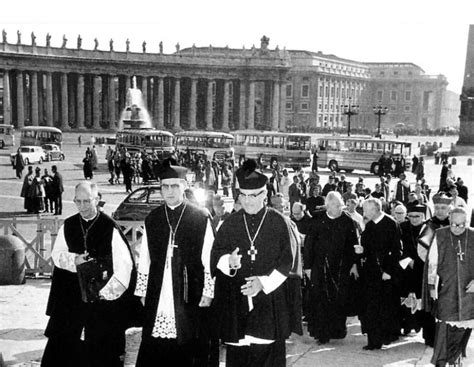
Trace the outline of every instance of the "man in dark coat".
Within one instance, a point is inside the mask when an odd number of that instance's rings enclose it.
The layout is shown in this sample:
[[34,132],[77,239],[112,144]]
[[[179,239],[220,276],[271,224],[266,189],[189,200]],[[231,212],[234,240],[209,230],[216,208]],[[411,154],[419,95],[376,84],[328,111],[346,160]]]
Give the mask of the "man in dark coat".
[[141,342],[136,363],[136,367],[155,366],[160,363],[166,366],[215,366],[218,361],[218,346],[211,344],[212,339],[209,334],[209,317],[207,309],[211,304],[214,290],[214,282],[210,276],[209,257],[214,237],[209,214],[206,210],[196,206],[185,199],[184,194],[186,187],[187,168],[173,165],[168,158],[162,164],[157,173],[160,179],[162,193],[165,204],[153,210],[145,219],[145,229],[142,240],[139,260],[137,286],[134,294],[141,297],[144,303],[144,322]]
[[426,206],[422,205],[409,205],[407,212],[409,221],[402,222],[400,225],[402,244],[402,251],[400,263],[402,269],[401,276],[401,288],[400,297],[402,298],[401,311],[401,326],[405,335],[412,330],[419,331],[421,327],[421,311],[422,289],[424,261],[418,256],[417,249],[417,241],[422,229],[426,211]]
[[426,280],[430,295],[435,304],[433,313],[437,321],[433,356],[431,362],[437,366],[443,367],[447,365],[462,365],[461,358],[466,356],[466,349],[474,323],[474,279],[473,275],[474,263],[474,229],[467,227],[467,214],[464,208],[454,208],[450,214],[450,227],[441,228],[435,231],[435,235],[429,251],[427,264],[428,270]]
[[[98,196],[97,186],[89,181],[80,183],[76,186],[74,202],[77,206],[78,213],[66,219],[63,226],[59,229],[54,248],[51,255],[54,265],[51,288],[46,314],[50,317],[45,334],[49,338],[42,359],[42,367],[55,367],[69,366],[86,367],[123,367],[125,348],[125,330],[127,326],[127,301],[132,297],[128,289],[133,277],[133,262],[131,252],[126,241],[115,222],[105,214],[97,210]],[[100,271],[102,279],[98,281],[81,275],[80,267],[85,264],[92,265]]]
[[62,194],[64,191],[63,183],[63,179],[62,175],[58,172],[57,167],[58,166],[54,165],[52,167],[53,176],[52,177],[52,199],[54,203],[54,210],[55,208],[54,214],[57,215],[62,215]]
[[223,224],[216,236],[211,256],[211,268],[216,277],[216,286],[214,304],[216,311],[216,324],[221,340],[227,344],[226,359],[226,366],[237,366],[282,367],[286,366],[285,351],[285,341],[293,329],[287,279],[293,264],[293,258],[288,226],[282,215],[273,209],[265,206],[267,176],[255,170],[258,166],[254,160],[247,160],[236,173],[240,189],[240,199],[243,210],[231,214]]
[[358,240],[356,232],[356,226],[352,219],[342,211],[343,201],[339,192],[330,192],[326,197],[326,211],[317,214],[311,225],[304,247],[304,264],[305,272],[311,280],[311,289],[308,308],[308,331],[310,335],[317,339],[319,344],[328,343],[330,339],[341,339],[345,337],[347,332],[346,325],[346,312],[345,307],[349,292],[350,276],[358,277],[355,250],[354,246],[358,245]]
[[363,203],[364,216],[369,220],[361,237],[361,244],[363,248],[363,257],[364,263],[362,273],[362,287],[364,295],[364,310],[360,316],[362,332],[367,334],[368,343],[363,349],[368,350],[381,349],[383,344],[389,344],[398,338],[400,332],[399,317],[399,304],[400,300],[398,290],[399,275],[398,275],[400,251],[401,249],[399,228],[395,220],[382,212],[382,206],[380,200],[375,198],[369,198]]

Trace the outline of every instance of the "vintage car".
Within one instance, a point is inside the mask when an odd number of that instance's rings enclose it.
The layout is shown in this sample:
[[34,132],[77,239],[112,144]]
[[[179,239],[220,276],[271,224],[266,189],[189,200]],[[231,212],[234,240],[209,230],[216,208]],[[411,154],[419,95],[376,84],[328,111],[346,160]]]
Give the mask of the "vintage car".
[[[46,160],[46,154],[42,147],[38,146],[22,146],[17,149],[21,152],[25,165],[35,163],[41,163]],[[10,160],[13,167],[14,165],[16,152],[10,154]]]
[[113,219],[121,221],[143,221],[150,211],[162,204],[164,200],[161,193],[161,187],[158,185],[151,185],[147,186],[141,187],[133,191],[123,200],[112,214]]
[[58,145],[54,144],[43,144],[42,147],[45,152],[46,156],[46,160],[49,161],[57,160],[61,161],[65,159],[65,157],[64,153]]

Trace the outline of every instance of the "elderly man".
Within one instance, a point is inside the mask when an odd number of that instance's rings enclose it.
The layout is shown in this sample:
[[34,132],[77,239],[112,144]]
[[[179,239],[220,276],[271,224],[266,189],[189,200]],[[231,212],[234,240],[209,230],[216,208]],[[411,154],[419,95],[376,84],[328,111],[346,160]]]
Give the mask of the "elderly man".
[[407,218],[407,209],[403,204],[399,204],[393,208],[392,216],[393,216],[397,223],[402,224],[400,223],[406,222]]
[[474,266],[474,229],[467,227],[467,214],[464,208],[454,208],[451,212],[449,217],[450,227],[446,227],[436,230],[434,238],[429,251],[427,280],[430,296],[435,302],[434,314],[437,320],[434,350],[431,362],[437,366],[442,366],[454,364],[460,365],[461,355],[466,356],[466,348],[474,322],[474,276],[473,272]]
[[361,237],[361,244],[363,248],[363,257],[364,263],[362,273],[362,287],[365,298],[364,309],[360,316],[362,332],[367,334],[368,343],[363,349],[368,350],[381,349],[383,344],[389,344],[398,338],[400,331],[398,314],[400,301],[397,289],[400,251],[400,234],[398,224],[389,216],[382,213],[382,205],[379,199],[369,198],[363,202],[364,217],[369,220]]
[[421,311],[422,289],[424,261],[418,256],[417,249],[417,241],[420,234],[425,219],[426,207],[423,205],[412,205],[408,207],[408,217],[409,221],[404,222],[400,224],[401,236],[403,246],[400,264],[402,269],[401,278],[401,290],[400,297],[402,298],[401,315],[401,326],[403,330],[403,334],[408,334],[412,329],[418,332],[421,327]]
[[298,230],[301,234],[306,235],[308,232],[309,226],[311,221],[311,217],[305,212],[305,208],[303,204],[299,202],[297,202],[293,204],[292,211],[293,211],[291,216],[290,217],[297,226]]
[[348,295],[350,276],[358,277],[356,261],[355,247],[358,243],[356,225],[350,217],[342,211],[343,201],[339,192],[331,191],[325,198],[326,212],[319,213],[311,223],[308,236],[306,238],[304,248],[304,269],[312,284],[309,302],[308,329],[310,335],[317,339],[319,344],[326,344],[331,339],[343,339],[347,334],[346,323],[345,303]]
[[[66,219],[63,225],[59,229],[54,248],[51,255],[54,265],[50,295],[46,312],[50,317],[45,333],[48,339],[42,360],[42,367],[59,366],[123,366],[123,355],[125,351],[125,338],[126,318],[124,301],[130,293],[126,292],[131,278],[133,264],[131,252],[118,227],[112,219],[102,212],[97,211],[98,191],[95,183],[88,181],[76,185],[74,201],[78,209],[78,213]],[[94,274],[98,271],[101,277],[99,281]]]
[[210,218],[207,211],[185,200],[186,178],[187,168],[171,165],[170,160],[165,160],[157,173],[160,179],[163,198],[165,203],[152,211],[145,219],[145,230],[143,235],[139,260],[137,286],[134,294],[143,297],[145,310],[141,344],[137,358],[136,367],[155,366],[158,362],[164,365],[205,366],[209,357],[215,358],[215,351],[209,349],[211,340],[208,329],[207,313],[203,308],[209,307],[212,301],[214,286],[209,270],[209,257],[214,237]]
[[232,214],[222,225],[216,236],[212,251],[211,268],[216,277],[216,289],[214,303],[217,318],[216,324],[221,340],[227,344],[226,359],[226,366],[241,366],[282,367],[286,366],[285,349],[285,340],[292,330],[291,306],[289,300],[287,279],[293,266],[293,256],[288,227],[285,218],[273,209],[265,206],[267,176],[258,171],[256,162],[248,159],[236,173],[240,189],[241,210]]

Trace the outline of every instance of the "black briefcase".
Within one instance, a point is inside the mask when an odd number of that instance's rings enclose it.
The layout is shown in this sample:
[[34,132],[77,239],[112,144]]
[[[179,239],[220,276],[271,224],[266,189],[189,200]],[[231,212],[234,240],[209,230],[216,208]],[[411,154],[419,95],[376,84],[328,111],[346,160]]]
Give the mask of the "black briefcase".
[[81,297],[84,302],[89,303],[96,302],[100,299],[99,292],[107,283],[113,274],[113,270],[111,266],[107,264],[107,261],[102,261],[94,258],[76,266],[81,292]]

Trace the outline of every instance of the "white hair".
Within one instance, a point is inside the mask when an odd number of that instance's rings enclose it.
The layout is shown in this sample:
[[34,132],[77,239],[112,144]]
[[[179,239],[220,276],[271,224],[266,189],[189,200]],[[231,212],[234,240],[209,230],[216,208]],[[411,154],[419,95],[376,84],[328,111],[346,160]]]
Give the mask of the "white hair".
[[326,207],[330,202],[337,202],[340,206],[344,206],[344,202],[340,193],[336,191],[330,191],[327,195],[325,199],[325,203]]
[[381,211],[382,209],[382,204],[380,200],[380,199],[372,197],[367,198],[369,199],[364,200],[363,205],[363,207],[365,207],[370,204],[377,208],[378,211]]

